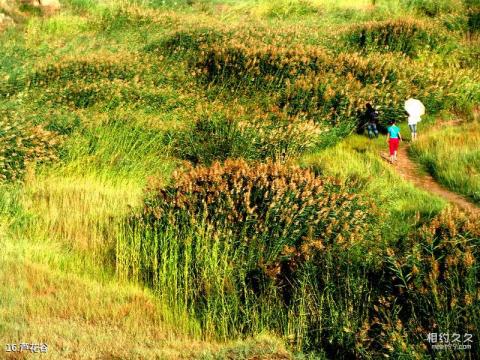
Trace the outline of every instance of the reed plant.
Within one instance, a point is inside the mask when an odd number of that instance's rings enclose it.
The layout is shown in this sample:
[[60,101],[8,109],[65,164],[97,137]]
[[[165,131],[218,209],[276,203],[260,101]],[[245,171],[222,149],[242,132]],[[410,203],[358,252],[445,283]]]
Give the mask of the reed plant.
[[[290,351],[303,350],[298,358],[436,358],[475,357],[478,345],[469,353],[433,352],[425,340],[429,332],[470,332],[478,339],[479,219],[445,207],[445,201],[405,181],[378,156],[386,143],[351,134],[367,100],[380,109],[380,120],[403,119],[403,100],[412,96],[424,101],[430,119],[442,111],[470,113],[480,101],[476,37],[476,1],[294,0],[99,2],[88,0],[64,0],[58,14],[7,13],[19,24],[0,33],[0,169],[3,173],[0,188],[0,274],[0,336],[3,340],[48,339],[51,358],[292,358]],[[452,183],[475,178],[475,129],[473,125],[430,138],[425,137],[412,147],[439,170],[445,163],[452,167],[446,185],[460,192]],[[147,192],[143,193],[148,177],[152,179]],[[301,155],[303,168],[294,167]],[[366,43],[358,44],[364,30]]]
[[[341,339],[335,338],[340,326],[359,327],[358,318],[365,308],[353,308],[350,304],[361,296],[344,283],[345,276],[353,282],[368,286],[360,274],[367,271],[366,264],[374,262],[376,234],[372,227],[376,216],[373,206],[353,192],[354,184],[342,184],[333,179],[317,177],[308,170],[293,169],[283,165],[269,163],[248,166],[244,161],[229,160],[223,165],[216,163],[209,167],[194,168],[173,178],[171,186],[151,189],[141,213],[130,218],[125,227],[125,236],[117,244],[118,273],[123,277],[133,278],[148,284],[158,291],[158,295],[174,307],[180,313],[188,314],[196,319],[204,334],[224,338],[268,330],[290,337],[299,349],[323,345],[328,337],[333,337],[345,351],[355,338]],[[338,282],[339,287],[330,287],[331,281]],[[311,333],[315,329],[326,329],[317,333]],[[331,301],[340,296],[338,303]],[[366,250],[367,257],[360,256]]]
[[33,167],[37,164],[49,162],[56,160],[58,153],[58,147],[62,140],[62,136],[47,130],[42,125],[33,126],[18,119],[10,117],[10,119],[5,114],[1,114],[0,123],[0,181],[13,181],[22,180],[28,169]]
[[[385,255],[386,270],[388,282],[386,296],[378,297],[378,303],[374,308],[374,323],[370,328],[383,343],[383,347],[391,350],[391,354],[400,355],[410,348],[413,353],[421,354],[432,350],[430,343],[424,341],[429,333],[456,334],[470,334],[477,339],[480,319],[475,309],[480,301],[477,286],[480,274],[478,244],[480,240],[479,223],[480,219],[463,214],[457,209],[449,208],[411,233],[399,247],[387,249]],[[452,357],[456,353],[456,349],[447,349],[444,354],[445,358]],[[472,353],[478,352],[478,344],[472,344]]]
[[222,165],[216,163],[209,167],[200,167],[176,174],[171,185],[153,186],[145,197],[143,211],[129,219],[117,244],[117,271],[120,276],[142,282],[152,287],[161,299],[172,306],[177,315],[193,317],[204,335],[222,338],[258,333],[265,330],[280,335],[294,347],[306,351],[322,349],[321,356],[382,356],[419,355],[425,353],[424,337],[431,332],[469,332],[476,335],[479,318],[471,315],[479,300],[475,285],[479,277],[475,244],[480,240],[478,220],[449,208],[436,217],[423,219],[393,246],[379,240],[383,216],[363,199],[355,183],[342,184],[333,179],[317,177],[311,172],[273,163],[253,165],[231,160]]
[[422,99],[431,113],[437,113],[444,109],[456,109],[460,111],[469,112],[479,97],[477,82],[473,80],[479,76],[471,69],[460,69],[450,66],[433,67],[428,65],[426,61],[416,61],[401,55],[387,54],[380,56],[376,54],[371,56],[354,53],[342,53],[336,54],[317,46],[269,44],[263,44],[254,37],[246,35],[243,39],[222,40],[217,44],[202,44],[196,58],[195,73],[203,81],[230,86],[235,83],[235,88],[253,89],[273,93],[278,105],[290,112],[305,112],[309,118],[321,122],[355,122],[359,120],[358,114],[364,110],[365,102],[375,99],[377,106],[384,109],[384,123],[393,118],[399,120],[404,114],[402,108],[403,100],[412,96]]
[[413,57],[417,56],[420,51],[427,49],[431,51],[438,51],[440,47],[445,47],[448,43],[449,39],[446,31],[443,31],[429,22],[412,19],[400,19],[396,20],[374,21],[367,23],[355,25],[345,34],[345,38],[348,44],[362,51],[395,52],[400,52]]
[[174,155],[189,161],[194,164],[210,164],[216,161],[223,161],[230,158],[242,158],[248,160],[265,160],[284,161],[324,145],[327,129],[311,121],[307,121],[299,116],[295,117],[289,116],[277,108],[273,108],[269,114],[257,110],[257,114],[246,109],[236,108],[236,115],[222,113],[219,108],[216,112],[203,111],[192,125],[186,129],[168,132],[165,138]]

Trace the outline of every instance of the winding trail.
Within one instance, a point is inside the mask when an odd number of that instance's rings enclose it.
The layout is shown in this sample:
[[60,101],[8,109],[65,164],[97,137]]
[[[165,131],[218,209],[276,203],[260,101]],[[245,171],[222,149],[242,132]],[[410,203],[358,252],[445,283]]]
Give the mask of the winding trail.
[[[408,151],[410,144],[406,142],[401,142],[398,153],[398,161],[393,165],[397,172],[406,180],[411,182],[416,186],[443,198],[449,202],[456,205],[463,210],[471,214],[480,215],[480,208],[463,196],[449,190],[437,182],[432,176],[421,171],[417,163],[409,158]],[[457,124],[460,122],[456,121],[448,124],[443,124],[443,126],[448,125]],[[386,153],[382,153],[383,158],[388,159],[389,155]]]

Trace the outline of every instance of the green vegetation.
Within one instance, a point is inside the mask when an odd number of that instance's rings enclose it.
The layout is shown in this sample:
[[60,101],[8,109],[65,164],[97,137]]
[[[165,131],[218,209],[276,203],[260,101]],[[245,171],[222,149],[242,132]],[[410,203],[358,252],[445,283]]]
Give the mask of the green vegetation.
[[478,146],[480,138],[480,127],[477,121],[452,128],[446,128],[432,134],[428,134],[415,143],[412,152],[431,174],[447,187],[470,198],[477,203],[480,203],[480,152]]
[[[279,332],[297,342],[299,348],[318,348],[331,335],[328,331],[307,335],[319,326],[329,328],[339,326],[336,321],[355,328],[362,324],[350,324],[349,319],[359,320],[364,309],[351,309],[350,305],[355,301],[355,294],[341,286],[334,286],[326,293],[320,289],[331,280],[333,274],[325,270],[330,268],[342,273],[341,279],[351,278],[352,282],[360,284],[366,280],[360,275],[372,270],[372,262],[365,259],[349,268],[346,262],[360,260],[358,254],[368,249],[372,259],[375,246],[369,244],[379,241],[372,224],[378,220],[366,201],[353,193],[355,187],[353,183],[340,184],[332,179],[316,177],[312,172],[274,164],[262,164],[251,167],[242,161],[227,161],[223,166],[217,163],[208,168],[198,168],[173,179],[173,185],[163,189],[153,189],[151,196],[146,199],[141,218],[133,217],[129,224],[132,234],[127,233],[125,243],[119,243],[118,260],[120,273],[132,276],[152,285],[171,306],[198,319],[200,328],[207,334],[227,339],[247,333],[258,333],[265,330]],[[333,315],[340,305],[345,311],[337,317]],[[337,299],[345,304],[335,304],[326,299]],[[338,346],[354,346],[349,342]]]
[[378,21],[356,26],[347,37],[350,44],[362,51],[395,52],[400,52],[410,56],[415,56],[418,52],[426,49],[437,50],[440,46],[445,47],[446,42],[448,46],[448,38],[438,33],[439,28],[431,27],[427,21],[423,22],[416,20],[390,20],[382,22]]
[[[199,0],[98,2],[93,0],[66,0],[57,14],[12,1],[0,2],[0,10],[18,23],[0,31],[0,259],[0,337],[3,343],[44,342],[49,345],[49,358],[165,358],[234,359],[428,358],[434,351],[426,340],[427,333],[471,333],[479,339],[480,220],[447,205],[445,201],[405,181],[379,154],[386,150],[384,138],[372,140],[356,133],[366,101],[380,108],[381,131],[389,119],[397,119],[406,134],[403,100],[414,95],[426,105],[428,124],[447,114],[468,119],[480,101],[480,75],[478,63],[478,4],[474,1]],[[412,146],[412,153],[440,182],[479,203],[478,124],[473,122],[452,129],[434,130]],[[476,357],[478,342],[471,350],[435,352],[436,358]]]

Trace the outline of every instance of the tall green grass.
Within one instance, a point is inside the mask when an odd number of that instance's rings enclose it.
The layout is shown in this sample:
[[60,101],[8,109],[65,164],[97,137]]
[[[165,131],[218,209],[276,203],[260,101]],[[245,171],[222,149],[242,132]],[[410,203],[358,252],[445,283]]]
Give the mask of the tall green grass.
[[[187,314],[198,321],[198,325],[204,335],[226,339],[244,334],[256,334],[266,330],[292,339],[298,349],[327,348],[326,338],[331,338],[337,346],[335,353],[353,353],[354,337],[340,333],[342,327],[358,329],[362,324],[366,309],[352,307],[355,301],[368,301],[363,295],[355,293],[355,287],[370,287],[365,273],[373,271],[375,246],[369,246],[375,239],[375,230],[365,237],[376,215],[349,187],[327,178],[317,178],[308,171],[273,164],[249,166],[245,163],[229,161],[223,167],[217,163],[210,168],[199,168],[173,180],[172,186],[163,189],[154,189],[151,197],[146,199],[142,214],[131,218],[126,228],[126,236],[117,243],[118,272],[124,277],[137,279],[152,286],[163,300],[182,314]],[[360,254],[370,253],[368,262]],[[334,272],[342,272],[342,277],[334,277]],[[351,283],[345,288],[344,280]]]
[[[240,165],[242,177],[236,180],[235,171],[224,171],[217,163],[210,169],[196,169],[177,179],[169,186],[154,188],[144,201],[144,211],[130,219],[117,245],[118,272],[121,276],[149,284],[163,301],[170,305],[179,316],[186,316],[197,320],[196,331],[208,336],[224,339],[234,336],[257,334],[265,330],[281,336],[295,348],[323,357],[345,357],[412,356],[425,354],[425,331],[455,331],[461,327],[475,333],[480,320],[477,316],[469,316],[476,308],[478,272],[476,243],[480,240],[476,220],[450,209],[437,214],[441,206],[432,209],[431,198],[384,171],[384,178],[372,182],[381,187],[375,192],[383,194],[383,216],[372,207],[358,209],[369,218],[360,221],[360,229],[344,232],[335,229],[329,239],[331,226],[344,228],[346,206],[340,204],[345,198],[328,186],[305,204],[292,205],[281,197],[299,192],[298,202],[310,177],[299,173],[305,184],[288,185],[286,195],[277,194],[275,184],[265,195],[273,203],[257,203],[256,199],[262,198],[261,177],[270,176],[268,171],[258,173],[259,178],[250,189],[248,168]],[[309,222],[308,207],[316,201],[323,203],[335,199],[336,205],[330,204],[324,209],[332,216],[322,217],[323,210],[314,212],[326,228],[317,234],[316,226]],[[364,196],[372,193],[373,189],[363,173],[346,184]],[[369,163],[379,170],[386,167],[367,156],[363,165],[366,170]],[[274,185],[282,169],[270,182]],[[288,209],[300,208],[290,216]],[[346,245],[341,234],[350,237]],[[275,214],[277,206],[286,209]],[[310,228],[304,237],[302,227]],[[283,216],[292,225],[285,226]],[[455,260],[459,254],[463,254],[461,260]],[[376,237],[377,232],[383,233],[381,238]],[[409,214],[405,205],[411,205]]]
[[[424,337],[429,331],[457,332],[478,330],[478,227],[475,221],[448,209],[439,215],[446,203],[403,181],[377,157],[383,144],[355,136],[346,138],[366,100],[375,99],[385,121],[401,113],[403,98],[418,94],[431,112],[469,109],[479,102],[474,45],[460,41],[468,28],[475,29],[475,12],[463,13],[462,3],[442,1],[426,25],[434,2],[424,1],[213,1],[157,2],[125,1],[106,4],[85,0],[68,0],[60,14],[36,18],[0,34],[0,105],[2,129],[14,119],[23,125],[0,139],[0,153],[31,154],[26,137],[42,142],[46,134],[63,140],[54,146],[48,162],[34,156],[20,164],[19,182],[0,184],[0,239],[4,250],[0,258],[7,275],[2,277],[1,320],[8,319],[8,327],[0,327],[0,333],[14,329],[21,338],[44,336],[59,344],[58,358],[70,358],[79,344],[93,344],[84,356],[114,358],[189,357],[219,358],[290,357],[284,346],[310,353],[311,358],[428,357]],[[177,190],[179,177],[170,178],[173,170],[189,166],[181,161],[204,164],[235,157],[296,163],[301,155],[300,162],[328,184],[318,194],[284,197],[271,210],[261,206],[244,208],[249,215],[232,222],[234,211],[221,213],[226,188],[211,188],[208,181],[187,201],[192,211],[181,211],[155,196]],[[355,221],[344,212],[348,197],[367,199],[376,205],[362,210],[367,216],[359,231],[347,231]],[[345,35],[358,28],[373,29],[369,51],[353,55]],[[387,23],[401,24],[397,17],[415,16],[413,34],[400,26],[383,38],[376,31]],[[453,52],[434,48],[436,31],[460,42]],[[276,340],[253,340],[224,347],[213,342],[267,333]],[[152,289],[156,297],[139,293],[113,277],[115,268],[120,280],[137,282]],[[294,194],[310,176],[307,170],[296,169],[298,181]],[[152,175],[155,193],[141,192]],[[244,182],[247,172],[237,178],[241,194],[248,186]],[[317,214],[326,228],[324,232],[310,219]],[[342,237],[359,236],[358,242],[342,244]],[[171,339],[186,333],[192,336],[172,345]],[[226,222],[214,222],[205,214],[204,199],[207,213]],[[124,347],[109,348],[114,338]],[[256,184],[269,177],[260,171]],[[417,55],[409,59],[398,53],[403,51]],[[290,216],[298,224],[284,227]],[[329,228],[335,238],[325,242]],[[446,358],[456,355],[448,352],[436,355]],[[222,174],[230,180],[234,170]],[[21,318],[4,314],[23,314]]]
[[418,160],[436,179],[447,187],[459,193],[463,194],[477,203],[480,203],[480,153],[478,149],[479,135],[480,125],[476,122],[473,123],[446,128],[431,134],[426,134],[420,138],[419,142],[413,144],[412,153]]

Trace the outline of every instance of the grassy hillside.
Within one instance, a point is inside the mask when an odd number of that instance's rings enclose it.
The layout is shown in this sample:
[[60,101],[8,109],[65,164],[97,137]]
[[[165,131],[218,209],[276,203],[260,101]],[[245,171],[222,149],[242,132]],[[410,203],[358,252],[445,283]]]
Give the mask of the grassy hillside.
[[477,203],[480,201],[480,179],[478,170],[480,169],[480,153],[478,150],[478,145],[479,127],[478,122],[474,122],[456,127],[444,129],[431,135],[426,137],[416,144],[413,150],[415,154],[428,170],[442,183],[458,192],[470,198]]
[[[370,140],[359,130],[366,101],[379,108],[381,130],[394,118],[409,139],[402,102],[409,97],[419,98],[428,108],[421,129],[432,128],[431,133],[412,147],[420,163],[448,187],[478,201],[475,175],[480,169],[475,154],[478,126],[471,114],[480,101],[478,17],[480,6],[476,1],[444,0],[375,1],[279,0],[184,0],[119,1],[65,0],[57,13],[11,1],[0,4],[0,11],[14,19],[17,25],[0,30],[0,238],[0,338],[3,344],[48,343],[49,358],[207,359],[368,358],[388,357],[427,358],[474,358],[479,351],[480,220],[404,180],[379,154],[387,150],[384,138]],[[473,333],[472,349],[436,351],[426,340],[428,333]],[[437,131],[434,125],[438,118],[454,116],[471,122],[461,128]]]

